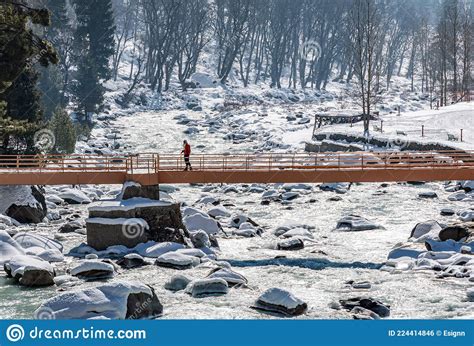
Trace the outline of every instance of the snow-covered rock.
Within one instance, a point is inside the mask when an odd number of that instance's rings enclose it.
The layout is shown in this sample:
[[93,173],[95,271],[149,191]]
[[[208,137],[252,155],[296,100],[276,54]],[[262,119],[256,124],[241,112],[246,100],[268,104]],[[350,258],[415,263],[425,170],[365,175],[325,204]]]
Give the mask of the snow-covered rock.
[[13,239],[25,249],[32,247],[38,247],[44,249],[49,249],[56,250],[62,253],[63,246],[60,242],[32,232],[19,232],[13,236]]
[[271,190],[263,192],[262,196],[262,200],[275,200],[279,199],[281,195],[280,194],[277,190]]
[[426,252],[426,248],[416,247],[412,245],[404,245],[406,246],[402,246],[392,249],[389,253],[387,257],[389,259],[396,259],[402,257],[407,257],[415,259],[421,254],[425,252]]
[[308,184],[300,183],[287,183],[282,185],[282,188],[287,191],[296,190],[312,190],[312,186]]
[[238,230],[234,230],[233,229],[232,234],[239,237],[251,238],[257,236],[257,233],[255,229],[239,229]]
[[221,206],[219,207],[215,207],[207,211],[210,216],[217,218],[220,217],[227,217],[231,216],[231,214],[225,207]]
[[130,269],[140,267],[148,264],[143,257],[138,254],[134,253],[131,253],[126,255],[122,258],[118,260],[117,260],[116,264],[123,268],[128,269]]
[[427,239],[439,239],[438,236],[442,228],[438,222],[434,220],[429,220],[424,222],[418,223],[412,230],[410,236],[411,240],[419,242],[423,242]]
[[68,188],[62,191],[58,196],[63,199],[66,203],[71,204],[88,204],[92,202],[90,198],[83,192],[81,190]]
[[155,265],[163,267],[171,268],[176,269],[188,269],[193,267],[199,264],[200,262],[199,258],[192,256],[190,256],[176,252],[168,252],[156,258]]
[[177,274],[178,275],[173,275],[164,285],[165,289],[176,292],[176,291],[180,291],[185,289],[191,281],[192,280],[183,275]]
[[379,301],[371,298],[349,298],[351,299],[339,300],[342,307],[351,312],[357,314],[360,310],[357,309],[361,308],[366,309],[371,311],[380,317],[388,317],[390,314],[390,306],[386,305]]
[[47,195],[46,198],[47,201],[57,205],[60,205],[65,202],[64,201],[63,199],[56,195]]
[[244,276],[234,271],[229,268],[216,268],[206,277],[211,278],[217,278],[224,279],[227,283],[229,287],[232,287],[238,285],[245,285],[249,282],[248,281]]
[[433,199],[438,197],[438,195],[433,191],[423,191],[418,194],[418,197],[424,199]]
[[277,250],[299,250],[304,248],[304,241],[297,237],[293,237],[283,240],[279,241],[277,244]]
[[11,259],[12,257],[26,254],[22,246],[9,235],[6,231],[0,230],[0,265],[3,265],[7,261]]
[[341,194],[346,194],[349,189],[350,185],[346,183],[325,183],[320,185],[320,189],[323,191],[330,191],[335,192]]
[[47,214],[47,207],[44,195],[36,186],[19,186],[13,185],[11,186],[0,186],[0,196],[3,196],[0,200],[0,213],[10,217],[21,223],[41,223]]
[[191,240],[195,248],[207,248],[211,247],[211,243],[209,235],[204,231],[200,230],[201,231],[192,232],[191,235]]
[[[63,262],[64,260],[64,255],[59,250],[55,249],[47,249],[37,248],[40,250],[34,253],[37,257],[38,257],[46,261],[51,263],[54,262]],[[28,255],[30,250],[34,248],[29,248],[27,251]]]
[[305,239],[303,238],[308,238],[313,239],[314,237],[312,233],[307,229],[303,228],[295,228],[287,231],[282,234],[281,237],[285,238],[298,237]]
[[211,196],[205,196],[201,198],[195,203],[200,204],[208,204],[217,205],[221,202],[216,198]]
[[249,222],[247,223],[249,223],[256,227],[258,226],[255,222],[245,215],[241,214],[235,214],[237,215],[232,215],[231,219],[230,224],[231,227],[240,228],[241,224]]
[[227,282],[223,279],[219,278],[206,278],[208,279],[203,279],[192,281],[186,288],[185,292],[191,295],[196,298],[208,296],[227,294],[228,292],[228,286]]
[[180,249],[176,250],[176,253],[183,254],[189,256],[200,258],[204,257],[207,255],[201,249],[195,248],[183,248],[185,249]]
[[103,262],[98,260],[87,260],[80,263],[76,266],[71,269],[70,274],[84,280],[89,281],[106,279],[115,276],[115,269],[113,265],[108,263]]
[[290,316],[295,316],[303,314],[307,311],[307,303],[296,297],[290,292],[279,288],[271,288],[266,291],[260,296],[252,307],[255,309],[269,312],[278,313]]
[[336,229],[344,231],[359,231],[379,229],[383,229],[383,227],[373,222],[372,222],[365,218],[357,215],[349,215],[340,219],[337,224]]
[[458,212],[459,219],[464,222],[469,222],[474,221],[474,210],[470,209],[465,209],[467,210],[462,210]]
[[0,214],[0,223],[1,225],[10,226],[15,226],[15,227],[20,225],[20,223],[16,220],[8,216]]
[[284,201],[290,201],[295,199],[299,197],[299,194],[295,192],[286,192],[281,195],[283,196],[281,196]]
[[183,244],[171,242],[167,242],[157,243],[150,242],[138,245],[135,249],[141,256],[147,257],[156,258],[166,253],[176,251],[176,250],[186,248]]
[[42,311],[50,311],[54,319],[89,319],[98,318],[121,319],[139,319],[156,317],[162,314],[163,308],[159,300],[154,291],[151,287],[139,282],[133,282],[119,281],[92,288],[68,292],[58,295],[46,301],[36,310],[35,315]]
[[189,232],[195,231],[202,230],[209,234],[214,234],[218,233],[221,229],[220,224],[215,220],[207,215],[203,215],[198,213],[191,215],[187,216],[182,220]]
[[182,214],[183,218],[187,217],[192,215],[199,214],[205,217],[209,216],[203,211],[199,209],[191,207],[184,207],[182,210]]
[[8,276],[13,278],[18,281],[20,285],[27,286],[47,286],[54,285],[54,277],[55,273],[51,264],[35,256],[17,255],[4,263],[4,269]]

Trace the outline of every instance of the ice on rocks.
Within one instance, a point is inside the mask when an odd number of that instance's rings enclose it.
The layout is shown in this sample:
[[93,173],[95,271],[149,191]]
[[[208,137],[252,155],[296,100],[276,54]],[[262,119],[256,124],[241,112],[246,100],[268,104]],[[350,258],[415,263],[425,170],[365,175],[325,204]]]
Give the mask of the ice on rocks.
[[191,281],[192,280],[183,275],[177,274],[179,275],[173,275],[164,285],[165,289],[176,292],[176,291],[180,291],[185,289]]
[[114,266],[108,263],[103,262],[99,260],[87,260],[81,262],[70,270],[70,274],[79,278],[87,281],[98,280],[109,278],[115,276],[115,270]]
[[337,230],[348,231],[359,231],[379,229],[383,229],[383,227],[373,222],[372,222],[365,218],[357,215],[349,215],[340,219],[337,224],[336,227]]
[[43,249],[49,249],[56,250],[62,253],[63,245],[57,241],[35,233],[31,232],[19,232],[13,236],[13,239],[25,249],[32,247],[39,247]]
[[225,207],[221,206],[222,207],[215,207],[209,210],[208,209],[208,214],[213,217],[217,218],[222,217],[227,217],[231,216],[231,214]]
[[210,278],[219,278],[224,279],[227,283],[229,287],[232,287],[238,285],[245,285],[249,282],[248,281],[244,276],[234,271],[229,268],[217,268],[211,272],[207,277]]
[[24,255],[25,253],[24,248],[16,241],[4,230],[0,230],[0,265],[2,265],[13,257],[19,255]]
[[165,267],[176,269],[188,269],[193,267],[199,264],[200,262],[199,258],[192,256],[187,255],[176,252],[168,252],[156,258],[155,265]]
[[186,288],[185,292],[191,295],[192,297],[197,298],[209,296],[222,295],[228,293],[228,286],[227,282],[223,279],[219,278],[208,278],[206,279],[201,279],[192,281]]
[[[37,312],[46,310],[51,311],[54,319],[87,319],[98,318],[121,319],[130,319],[151,318],[156,317],[162,314],[163,308],[159,300],[154,291],[151,287],[139,282],[133,282],[119,281],[95,287],[63,293],[52,298],[44,302],[37,310]],[[137,306],[143,307],[137,310]]]
[[281,314],[291,316],[295,316],[303,314],[306,312],[308,307],[306,303],[292,294],[291,292],[278,288],[271,288],[267,290],[260,296],[252,307],[253,308],[259,310]]
[[218,233],[221,229],[220,224],[216,220],[212,218],[207,215],[199,214],[201,213],[197,213],[192,215],[187,216],[182,220],[189,232],[195,231],[202,230],[209,234],[214,234]]
[[442,228],[438,222],[433,220],[418,223],[412,230],[410,235],[410,239],[417,242],[423,242],[428,239],[439,239],[438,235]]
[[145,243],[137,245],[134,249],[136,252],[145,257],[157,258],[162,255],[166,253],[175,251],[179,249],[184,249],[185,247],[183,244],[171,242],[164,242],[160,243],[150,242]]
[[46,286],[53,285],[55,272],[52,266],[49,262],[45,261],[38,257],[25,255],[18,255],[13,257],[4,263],[4,269],[8,276],[12,277],[19,282],[20,285],[29,286]]
[[58,196],[66,202],[66,203],[71,204],[88,204],[92,202],[90,198],[83,192],[81,190],[75,189],[64,189]]

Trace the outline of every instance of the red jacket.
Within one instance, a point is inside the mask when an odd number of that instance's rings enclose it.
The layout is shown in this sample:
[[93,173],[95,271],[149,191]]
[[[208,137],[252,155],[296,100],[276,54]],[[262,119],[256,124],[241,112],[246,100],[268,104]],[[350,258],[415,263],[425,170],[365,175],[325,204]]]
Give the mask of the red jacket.
[[185,156],[190,156],[191,152],[191,146],[189,144],[185,144],[184,151],[183,149],[184,155]]

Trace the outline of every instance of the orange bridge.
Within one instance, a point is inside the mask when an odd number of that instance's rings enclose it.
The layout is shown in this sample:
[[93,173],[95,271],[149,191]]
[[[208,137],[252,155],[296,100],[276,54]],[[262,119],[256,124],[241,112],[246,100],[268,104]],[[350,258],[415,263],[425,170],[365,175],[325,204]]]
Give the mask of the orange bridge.
[[139,154],[127,156],[106,156],[73,154],[69,155],[56,155],[16,156],[0,155],[0,185],[120,184],[129,181],[135,181],[144,185],[194,183],[312,183],[335,182],[384,182],[474,180],[474,150],[464,151],[394,152],[294,153],[242,154],[197,154],[191,156],[192,171],[184,171],[185,164],[182,156],[171,154]]

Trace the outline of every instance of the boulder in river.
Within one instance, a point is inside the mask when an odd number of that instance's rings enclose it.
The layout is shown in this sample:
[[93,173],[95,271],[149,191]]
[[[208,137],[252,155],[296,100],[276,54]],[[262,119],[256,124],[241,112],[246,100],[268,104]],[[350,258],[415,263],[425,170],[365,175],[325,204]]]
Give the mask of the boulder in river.
[[35,256],[19,255],[11,258],[11,259],[4,263],[4,269],[8,276],[13,278],[18,281],[19,284],[24,286],[33,287],[47,286],[54,285],[54,280],[55,272],[50,263]]
[[386,305],[379,301],[371,298],[363,298],[355,297],[357,298],[344,299],[339,301],[343,308],[351,312],[354,308],[359,307],[369,310],[381,317],[388,317],[390,314],[390,306]]
[[88,281],[101,280],[109,278],[115,276],[115,269],[113,265],[99,260],[87,260],[80,263],[76,266],[70,270],[70,274],[84,280]]
[[175,252],[168,252],[156,258],[155,265],[163,267],[171,268],[176,269],[188,269],[193,267],[199,264],[200,260],[195,257],[182,254]]
[[135,319],[152,318],[160,316],[163,311],[163,307],[158,298],[153,288],[140,282],[134,282],[120,281],[106,284],[101,286],[63,293],[45,301],[35,312],[35,316],[42,311],[49,311],[53,319],[88,319],[97,318],[120,319]]
[[294,237],[279,241],[277,244],[277,250],[284,250],[289,251],[289,250],[293,251],[302,249],[304,248],[304,244],[303,240],[302,240],[297,237]]
[[133,198],[144,198],[154,200],[160,200],[160,190],[159,185],[155,185],[143,186],[141,184],[134,182],[126,182],[123,186],[122,191],[120,196],[122,200],[127,200]]
[[31,232],[19,232],[13,236],[13,239],[24,248],[27,249],[33,247],[38,247],[44,249],[48,249],[57,250],[61,252],[63,251],[63,245],[57,241],[35,233]]
[[426,199],[433,199],[438,197],[438,195],[433,191],[423,191],[425,192],[420,192],[418,195],[419,198]]
[[363,231],[368,230],[383,229],[383,227],[363,217],[356,215],[349,215],[340,219],[337,224],[336,229],[346,231]]
[[219,232],[222,228],[220,224],[214,219],[207,215],[203,215],[198,213],[192,215],[186,216],[183,221],[187,228],[190,232],[202,230],[209,234],[215,234]]
[[184,244],[190,244],[189,234],[183,222],[179,204],[167,201],[159,201],[142,198],[131,198],[131,199],[119,201],[113,200],[103,201],[94,205],[89,208],[89,218],[116,219],[142,219],[147,223],[148,227],[142,234],[146,240],[152,240],[158,242],[174,242]]
[[144,266],[150,264],[145,261],[143,257],[138,254],[134,253],[133,253],[125,255],[122,259],[117,260],[116,264],[123,268],[128,269],[130,269]]
[[0,203],[0,213],[12,218],[21,223],[41,223],[47,214],[47,206],[43,192],[35,186],[15,186],[0,186],[0,196],[2,196]]
[[78,189],[75,189],[70,188],[63,190],[58,196],[66,202],[66,203],[71,204],[89,204],[92,202],[90,198],[82,191]]
[[242,275],[234,271],[229,268],[216,268],[206,277],[211,278],[219,278],[224,279],[227,283],[229,287],[245,285],[248,283],[248,280]]
[[13,257],[19,255],[24,255],[25,251],[23,247],[16,241],[4,230],[0,230],[0,265],[1,265],[8,261]]
[[460,241],[473,235],[474,235],[474,231],[470,230],[468,226],[463,224],[455,224],[447,226],[439,231],[439,240],[444,241],[451,239],[455,241]]
[[410,233],[410,238],[419,242],[425,241],[427,239],[438,239],[438,235],[442,228],[438,222],[434,220],[428,220],[428,221],[417,223]]
[[306,303],[300,299],[294,296],[291,292],[278,288],[270,288],[261,295],[254,304],[252,308],[259,310],[270,312],[277,313],[289,316],[297,316],[305,313],[308,307]]
[[228,286],[227,282],[223,279],[219,278],[208,278],[206,279],[201,279],[193,281],[186,287],[186,292],[196,298],[208,296],[221,295],[228,293]]
[[192,280],[183,275],[177,274],[179,275],[173,275],[165,284],[165,289],[176,292],[176,291],[180,291],[185,289],[191,281]]

